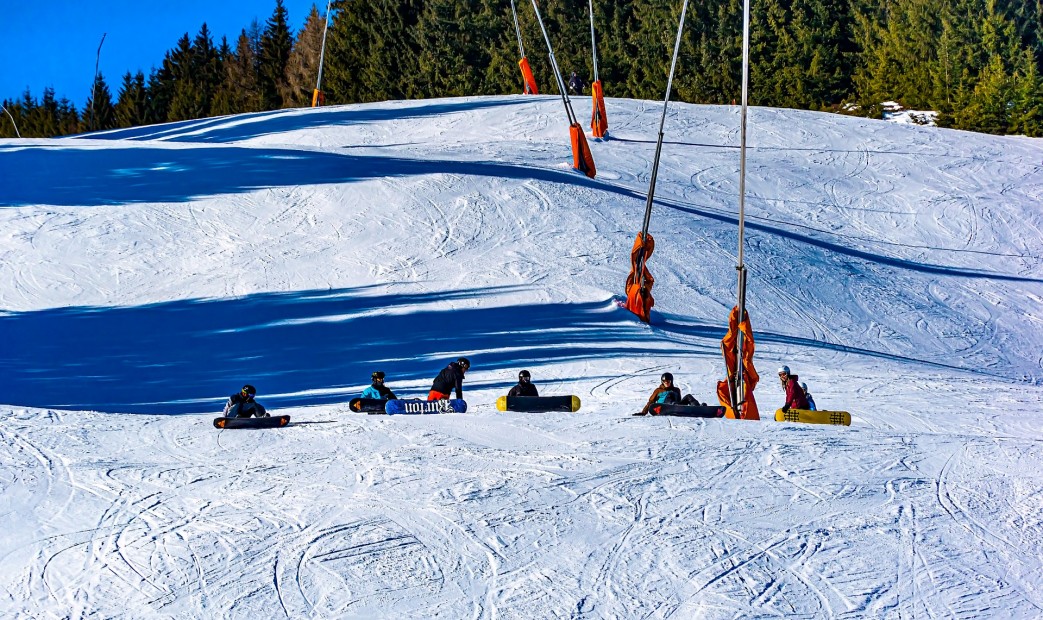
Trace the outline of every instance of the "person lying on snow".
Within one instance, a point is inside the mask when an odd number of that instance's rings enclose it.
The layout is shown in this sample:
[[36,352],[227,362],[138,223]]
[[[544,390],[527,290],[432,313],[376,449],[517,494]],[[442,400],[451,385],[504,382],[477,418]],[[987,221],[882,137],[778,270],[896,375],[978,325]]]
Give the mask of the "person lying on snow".
[[361,398],[366,399],[381,399],[385,400],[392,399],[397,399],[392,390],[384,385],[385,373],[381,371],[372,372],[372,385],[366,388],[362,393]]
[[507,396],[510,397],[527,396],[538,397],[538,390],[531,382],[531,376],[529,370],[523,370],[519,372],[519,382],[516,386],[512,387]]
[[646,405],[639,413],[632,414],[636,416],[641,416],[649,414],[657,415],[658,411],[657,406],[663,404],[699,405],[699,403],[693,396],[689,394],[682,399],[680,389],[674,386],[672,373],[666,372],[661,377],[661,384],[653,392]]
[[430,391],[427,400],[430,401],[449,399],[452,391],[455,388],[457,399],[462,399],[462,385],[466,371],[471,367],[468,358],[462,357],[455,362],[450,363],[446,368],[444,368],[434,380]]
[[254,386],[247,384],[237,393],[230,396],[225,406],[223,413],[223,417],[229,417],[250,418],[251,416],[260,418],[269,416],[265,408],[259,403],[254,400],[256,393]]
[[786,393],[785,402],[781,409],[785,412],[791,409],[796,409],[809,410],[809,403],[804,391],[801,387],[799,382],[798,375],[794,374],[790,374],[790,370],[788,366],[783,366],[778,369],[778,374],[782,386]]

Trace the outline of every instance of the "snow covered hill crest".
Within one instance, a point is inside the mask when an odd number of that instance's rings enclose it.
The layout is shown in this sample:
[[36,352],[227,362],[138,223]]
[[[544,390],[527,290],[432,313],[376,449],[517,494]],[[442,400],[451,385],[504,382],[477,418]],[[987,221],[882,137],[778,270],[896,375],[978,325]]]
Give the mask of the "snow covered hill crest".
[[[13,524],[0,539],[0,615],[35,617],[738,617],[1037,617],[1043,613],[1041,463],[1043,456],[1043,142],[789,110],[751,109],[747,188],[748,305],[757,337],[758,399],[766,418],[782,400],[773,370],[786,363],[807,382],[820,406],[851,411],[851,428],[631,417],[667,370],[685,392],[709,402],[724,371],[718,347],[735,294],[738,164],[738,108],[670,104],[652,222],[656,307],[648,327],[617,305],[646,198],[660,103],[609,99],[610,140],[590,142],[599,173],[593,181],[571,169],[565,116],[556,97],[483,97],[292,110],[185,122],[62,139],[0,142],[0,502]],[[465,385],[469,413],[404,419],[352,414],[346,405],[380,369],[398,394],[423,396],[438,370],[461,354],[474,362]],[[263,432],[216,431],[209,423],[224,399],[246,381],[257,385],[261,402],[294,418],[290,428]],[[492,407],[525,367],[545,394],[577,394],[584,406],[576,414],[506,414]]]

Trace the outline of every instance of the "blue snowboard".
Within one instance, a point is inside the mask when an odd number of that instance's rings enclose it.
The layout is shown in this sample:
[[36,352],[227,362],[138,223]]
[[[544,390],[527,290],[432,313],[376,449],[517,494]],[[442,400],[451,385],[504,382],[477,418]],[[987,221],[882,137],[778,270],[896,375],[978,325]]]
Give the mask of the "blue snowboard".
[[466,401],[458,399],[448,400],[428,401],[416,399],[393,399],[386,402],[385,411],[388,415],[405,414],[410,414],[414,415],[421,414],[460,413],[466,412],[467,406]]

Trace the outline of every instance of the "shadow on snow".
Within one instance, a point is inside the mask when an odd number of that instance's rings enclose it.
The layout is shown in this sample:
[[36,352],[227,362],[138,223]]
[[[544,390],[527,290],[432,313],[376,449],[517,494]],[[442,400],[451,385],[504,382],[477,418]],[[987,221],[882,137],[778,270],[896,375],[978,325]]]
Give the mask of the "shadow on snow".
[[[197,198],[273,187],[358,182],[372,179],[441,174],[534,180],[587,187],[644,202],[644,192],[587,178],[578,172],[536,168],[518,163],[416,159],[318,152],[294,149],[229,147],[92,149],[47,146],[0,148],[0,188],[0,207],[41,204],[67,206],[189,201]],[[824,240],[807,234],[747,220],[747,229],[792,240],[862,260],[921,273],[967,278],[1042,283],[1036,278],[918,262],[852,248],[847,243]],[[737,226],[737,216],[657,198],[657,205]]]
[[630,315],[610,302],[444,309],[447,303],[493,298],[505,289],[464,290],[427,294],[377,294],[365,289],[258,294],[236,299],[193,299],[136,307],[76,307],[0,315],[0,401],[16,405],[70,409],[171,414],[218,411],[224,398],[246,382],[255,383],[266,406],[287,406],[345,402],[367,384],[372,370],[385,370],[393,390],[398,382],[422,380],[424,393],[402,396],[426,396],[428,383],[445,365],[463,353],[471,357],[476,371],[510,369],[501,387],[506,391],[516,370],[527,364],[650,354],[678,355],[678,348],[655,338]]

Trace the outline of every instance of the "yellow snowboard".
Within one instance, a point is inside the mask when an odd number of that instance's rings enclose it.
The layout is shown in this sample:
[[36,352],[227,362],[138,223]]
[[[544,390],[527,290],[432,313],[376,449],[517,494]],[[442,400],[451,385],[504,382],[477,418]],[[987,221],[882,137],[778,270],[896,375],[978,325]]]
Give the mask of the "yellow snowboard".
[[815,411],[799,409],[790,409],[785,413],[781,408],[775,412],[775,420],[779,422],[796,422],[814,424],[821,424],[850,426],[851,422],[851,417],[849,413],[845,411]]
[[581,405],[580,397],[573,395],[565,396],[535,397],[514,397],[502,396],[498,398],[496,405],[499,411],[529,411],[533,412],[554,411],[561,411],[574,412],[579,410]]

